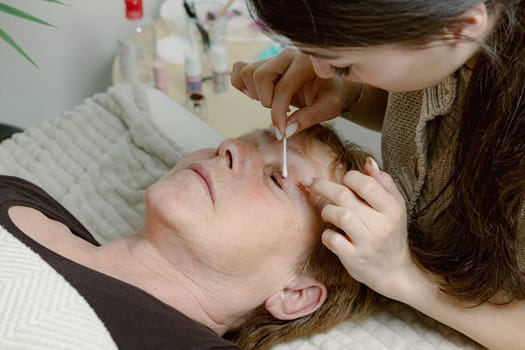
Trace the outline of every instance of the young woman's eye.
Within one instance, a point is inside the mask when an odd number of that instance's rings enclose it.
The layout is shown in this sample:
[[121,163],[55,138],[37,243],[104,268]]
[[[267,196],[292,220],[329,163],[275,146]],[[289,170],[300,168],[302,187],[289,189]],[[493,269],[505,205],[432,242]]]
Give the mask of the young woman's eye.
[[350,75],[351,71],[351,66],[342,67],[338,67],[331,65],[330,67],[333,72],[338,75],[342,77],[346,77]]
[[281,189],[283,189],[283,188],[278,178],[278,175],[274,172],[272,173],[271,173],[270,177],[273,182]]

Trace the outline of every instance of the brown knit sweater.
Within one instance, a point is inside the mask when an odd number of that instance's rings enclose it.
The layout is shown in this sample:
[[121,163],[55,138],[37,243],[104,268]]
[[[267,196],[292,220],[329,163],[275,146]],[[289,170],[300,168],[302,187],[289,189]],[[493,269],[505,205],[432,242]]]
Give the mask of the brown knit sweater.
[[[382,153],[384,170],[392,175],[406,202],[409,220],[430,202],[444,186],[451,174],[454,165],[453,160],[459,126],[463,110],[464,99],[471,73],[468,69],[462,68],[436,86],[425,90],[405,93],[390,93],[382,133]],[[432,232],[435,219],[447,205],[450,192],[450,188],[430,206],[425,215],[419,215],[417,222],[423,232]],[[525,271],[525,206],[521,211],[519,222],[518,261],[521,269]]]

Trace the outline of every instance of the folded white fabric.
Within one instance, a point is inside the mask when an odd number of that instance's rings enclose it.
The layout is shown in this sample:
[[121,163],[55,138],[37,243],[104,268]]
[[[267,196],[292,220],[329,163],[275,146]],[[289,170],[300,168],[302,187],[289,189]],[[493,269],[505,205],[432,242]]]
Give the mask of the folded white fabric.
[[140,89],[132,89],[128,86],[111,87],[107,93],[101,93],[87,99],[79,106],[56,119],[42,123],[8,139],[0,144],[0,173],[22,177],[42,187],[76,216],[90,231],[99,242],[103,243],[137,231],[143,223],[143,197],[145,189],[163,175],[185,156],[185,151],[157,129],[149,116],[149,109],[145,92]]
[[38,255],[0,226],[0,346],[1,350],[40,349],[77,349],[108,350],[117,349],[116,345],[102,322],[98,319],[97,315],[81,295],[59,274]]
[[361,322],[347,321],[326,332],[310,337],[275,346],[272,350],[402,350],[474,350],[485,349],[454,330],[441,324],[402,304],[392,302],[383,304],[372,314]]

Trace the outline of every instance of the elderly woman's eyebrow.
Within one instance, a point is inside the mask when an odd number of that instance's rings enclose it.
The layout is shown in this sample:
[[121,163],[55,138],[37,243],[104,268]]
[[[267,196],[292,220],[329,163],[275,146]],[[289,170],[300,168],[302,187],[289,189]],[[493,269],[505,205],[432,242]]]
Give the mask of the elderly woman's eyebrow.
[[272,127],[265,129],[260,129],[251,134],[252,140],[253,141],[255,146],[258,147],[263,146],[271,142],[276,140],[275,135]]
[[260,137],[261,136],[265,141],[269,142],[275,140],[275,134],[273,130],[273,127],[270,127],[265,129],[259,130]]
[[288,144],[288,148],[289,152],[291,150],[298,156],[301,158],[305,158],[310,157],[303,149],[300,145],[296,144]]
[[[276,139],[273,127],[270,127],[266,129],[257,130],[254,135],[255,143],[256,141],[256,146],[262,146],[269,143],[276,141]],[[308,157],[307,153],[302,149],[302,147],[298,144],[288,142],[288,151],[293,153],[300,158],[304,158]]]

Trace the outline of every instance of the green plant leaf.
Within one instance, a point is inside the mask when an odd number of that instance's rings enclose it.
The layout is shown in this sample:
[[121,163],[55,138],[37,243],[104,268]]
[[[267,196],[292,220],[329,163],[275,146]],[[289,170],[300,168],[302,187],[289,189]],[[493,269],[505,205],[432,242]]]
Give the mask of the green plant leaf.
[[[55,28],[57,27],[39,18],[35,17],[24,11],[6,4],[0,2],[0,12],[2,12],[27,20]],[[37,68],[40,68],[36,64],[31,58],[17,43],[9,34],[0,28],[0,38],[7,43],[12,47],[24,57],[32,64]],[[59,0],[42,0],[44,1],[57,4],[68,5]]]
[[33,16],[26,12],[16,8],[8,5],[4,3],[0,3],[0,12],[4,12],[11,15],[24,19],[38,23],[48,26],[56,28],[57,27],[45,21]]
[[31,58],[16,42],[10,35],[0,28],[0,38],[1,38],[11,46],[23,56],[31,63],[36,67],[39,68],[38,66]]
[[47,2],[54,3],[63,5],[67,5],[67,4],[61,1],[57,0],[42,0]]

